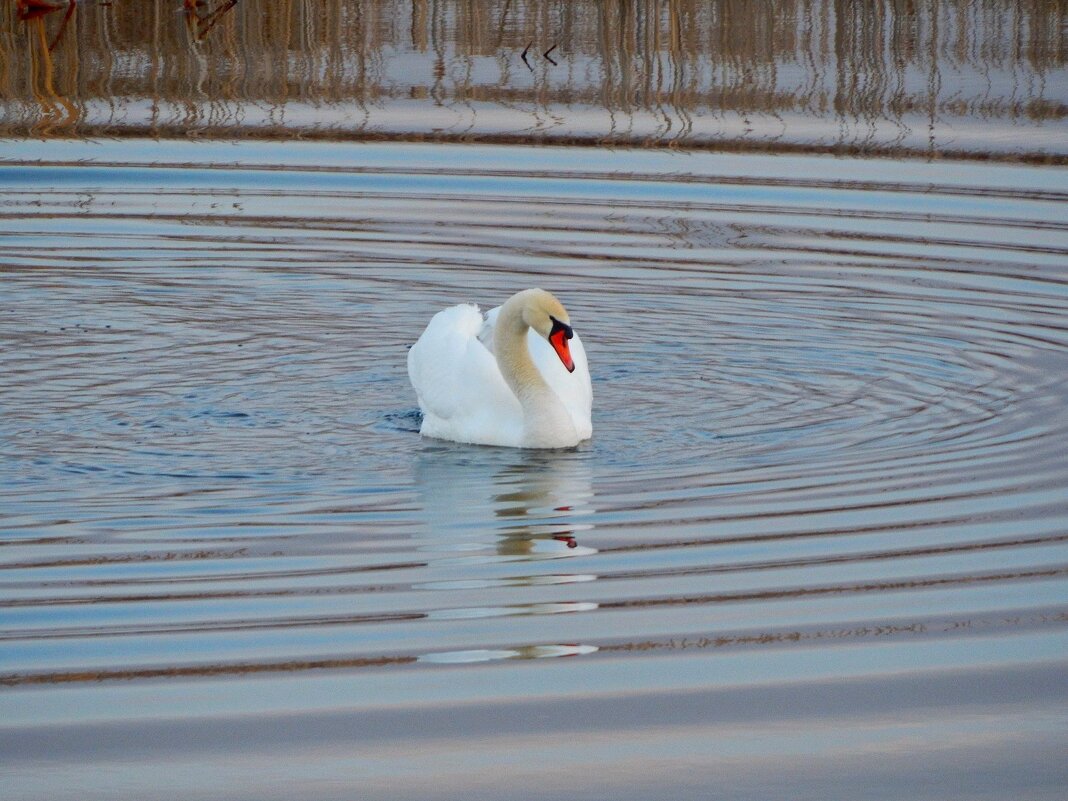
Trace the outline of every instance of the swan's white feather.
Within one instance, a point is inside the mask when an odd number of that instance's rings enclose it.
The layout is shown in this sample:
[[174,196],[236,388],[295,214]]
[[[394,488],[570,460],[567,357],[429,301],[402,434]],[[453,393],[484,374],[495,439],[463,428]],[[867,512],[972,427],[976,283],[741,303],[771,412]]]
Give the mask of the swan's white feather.
[[522,436],[522,410],[518,400],[504,381],[494,357],[478,337],[486,322],[476,305],[465,304],[448,308],[435,315],[408,354],[409,375],[424,415],[421,431],[422,435],[473,443],[488,443],[496,435],[518,442]]
[[[435,315],[408,354],[408,372],[424,415],[420,433],[426,436],[461,442],[519,447],[524,446],[524,412],[518,400],[503,378],[493,353],[493,333],[500,307],[495,308],[483,316],[475,304],[463,304],[442,310]],[[591,418],[592,390],[585,350],[577,334],[569,343],[575,371],[569,374],[549,343],[533,330],[528,330],[527,343],[534,364],[567,409],[580,439],[588,439],[592,432]]]

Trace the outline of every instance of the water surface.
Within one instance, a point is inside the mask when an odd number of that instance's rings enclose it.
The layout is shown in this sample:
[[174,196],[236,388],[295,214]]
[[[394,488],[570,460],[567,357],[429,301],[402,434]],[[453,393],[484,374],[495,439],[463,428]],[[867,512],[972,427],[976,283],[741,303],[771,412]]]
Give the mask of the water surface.
[[[650,798],[1060,798],[1065,785],[1068,547],[1068,230],[1065,170],[995,164],[490,146],[127,142],[3,142],[0,188],[0,773],[8,798]],[[435,309],[468,299],[490,306],[533,284],[563,298],[591,356],[595,438],[575,450],[538,453],[422,441],[405,353]]]

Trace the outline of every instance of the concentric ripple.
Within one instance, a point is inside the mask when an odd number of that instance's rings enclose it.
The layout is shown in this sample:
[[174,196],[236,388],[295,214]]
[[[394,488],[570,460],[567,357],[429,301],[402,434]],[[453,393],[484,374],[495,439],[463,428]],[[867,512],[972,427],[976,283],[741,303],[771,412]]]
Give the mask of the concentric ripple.
[[[25,690],[9,696],[11,729],[121,717],[125,687],[155,686],[139,716],[279,714],[322,707],[327,689],[418,709],[465,701],[510,704],[547,694],[642,694],[864,677],[887,671],[1041,670],[1064,663],[1068,616],[1068,173],[1059,168],[818,158],[420,145],[201,145],[129,143],[10,145],[0,171],[0,405],[0,683]],[[405,351],[437,308],[471,299],[489,307],[532,284],[556,291],[588,346],[595,391],[594,440],[570,452],[529,453],[420,440]],[[78,692],[81,712],[37,702],[56,683]],[[252,675],[279,677],[263,693],[244,687]],[[174,689],[214,676],[189,696]]]

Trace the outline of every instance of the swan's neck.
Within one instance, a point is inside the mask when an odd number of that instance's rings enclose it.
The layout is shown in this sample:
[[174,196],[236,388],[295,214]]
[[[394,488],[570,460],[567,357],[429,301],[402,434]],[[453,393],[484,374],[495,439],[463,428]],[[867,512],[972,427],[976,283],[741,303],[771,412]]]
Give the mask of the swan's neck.
[[502,375],[509,386],[525,408],[528,403],[547,393],[555,395],[532,360],[527,343],[527,332],[529,327],[523,318],[522,304],[508,302],[501,308],[494,331],[494,348],[496,359]]
[[503,306],[499,314],[494,331],[494,346],[495,356],[502,376],[519,401],[524,413],[525,436],[533,442],[550,445],[552,440],[559,439],[567,444],[574,444],[574,424],[556,392],[552,389],[534,363],[527,344],[528,324],[524,321],[522,304],[510,302]]

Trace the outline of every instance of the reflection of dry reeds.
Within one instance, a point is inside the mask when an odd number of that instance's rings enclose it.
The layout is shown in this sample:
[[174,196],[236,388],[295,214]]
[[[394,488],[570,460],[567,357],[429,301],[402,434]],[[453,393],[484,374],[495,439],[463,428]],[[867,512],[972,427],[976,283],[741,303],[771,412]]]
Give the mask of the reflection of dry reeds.
[[196,39],[203,39],[219,21],[225,15],[237,4],[239,0],[224,0],[217,6],[212,8],[203,0],[185,0],[186,17],[189,24],[194,30]]
[[[72,2],[65,5],[36,2],[20,2],[16,4],[19,21],[24,28],[27,45],[21,66],[25,67],[25,85],[27,105],[36,112],[29,130],[34,134],[47,135],[56,129],[69,128],[77,123],[79,114],[77,106],[69,99],[74,82],[71,75],[56,75],[53,53],[63,39],[77,6]],[[5,92],[17,64],[14,54],[8,51],[3,54],[0,75]],[[64,8],[66,12],[62,14],[57,33],[49,41],[45,20],[47,16]],[[72,48],[69,44],[56,55],[62,59]],[[0,39],[5,45],[7,39]]]
[[[604,134],[627,137],[636,114],[656,120],[660,139],[688,138],[695,119],[732,116],[746,124],[798,117],[838,119],[854,131],[924,119],[962,118],[1041,122],[1063,120],[1067,112],[1064,84],[1066,0],[943,0],[922,4],[901,0],[856,3],[845,0],[498,0],[199,0],[187,5],[189,26],[184,25],[178,0],[67,6],[56,12],[22,16],[23,4],[0,3],[0,132],[75,133],[80,124],[147,132],[240,129],[256,116],[260,130],[323,127],[356,133],[374,125],[375,114],[391,103],[421,102],[474,118],[488,105],[550,115],[592,109],[611,121]],[[305,119],[293,120],[294,103],[304,108]],[[332,109],[318,120],[307,109]]]

